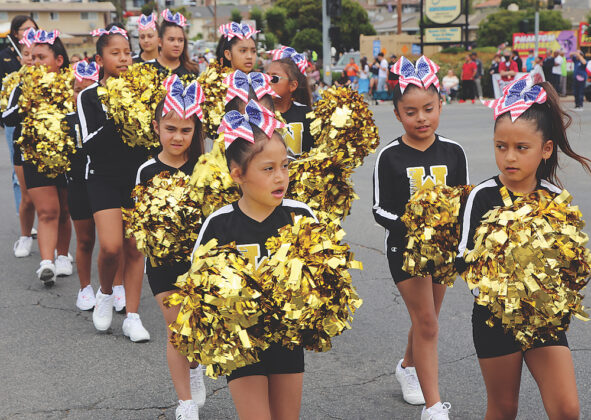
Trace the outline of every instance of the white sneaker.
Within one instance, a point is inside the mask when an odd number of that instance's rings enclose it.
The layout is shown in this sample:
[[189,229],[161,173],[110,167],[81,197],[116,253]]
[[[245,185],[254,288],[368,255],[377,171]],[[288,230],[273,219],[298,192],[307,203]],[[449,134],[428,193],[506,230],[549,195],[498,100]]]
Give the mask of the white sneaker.
[[15,257],[20,258],[26,257],[30,255],[32,247],[33,237],[21,236],[15,243],[13,248]]
[[87,311],[93,309],[96,303],[96,298],[92,286],[88,285],[83,289],[79,290],[76,303],[77,308],[83,311]]
[[449,411],[452,405],[448,402],[440,403],[442,402],[437,402],[436,404],[429,408],[424,407],[421,416],[421,420],[449,420]]
[[111,325],[113,314],[113,294],[108,295],[101,293],[100,287],[96,294],[96,300],[93,315],[93,323],[95,327],[99,331],[104,331],[108,330]]
[[71,262],[67,256],[63,255],[58,255],[55,261],[56,271],[56,275],[59,276],[68,276],[72,275],[73,271],[72,263]]
[[190,383],[192,400],[196,403],[199,408],[203,407],[206,399],[206,390],[204,382],[203,367],[199,366],[194,369],[190,369]]
[[179,405],[175,412],[175,420],[199,420],[198,409],[197,405],[191,400],[179,400]]
[[39,268],[36,272],[40,281],[44,283],[45,286],[53,286],[55,282],[56,274],[56,269],[54,263],[50,260],[42,260]]
[[395,375],[401,387],[403,395],[403,399],[409,404],[416,405],[426,404],[424,398],[416,372],[414,367],[402,368],[402,358],[397,365]]
[[128,313],[126,318],[123,323],[122,329],[125,336],[129,337],[132,342],[144,342],[150,340],[150,335],[148,331],[143,327],[139,314],[135,313]]
[[113,286],[113,290],[114,302],[113,300],[114,307],[116,312],[124,312],[126,304],[125,291],[125,290],[123,285],[119,285],[117,286]]

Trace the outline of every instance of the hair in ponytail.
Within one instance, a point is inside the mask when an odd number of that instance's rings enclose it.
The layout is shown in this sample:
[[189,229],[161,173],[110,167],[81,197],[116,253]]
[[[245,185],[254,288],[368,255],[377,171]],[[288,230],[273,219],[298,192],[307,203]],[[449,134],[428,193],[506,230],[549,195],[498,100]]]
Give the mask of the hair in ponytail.
[[296,81],[299,85],[292,94],[292,99],[311,108],[312,104],[312,99],[307,76],[301,73],[301,72],[297,66],[291,58],[282,58],[273,62],[279,63],[288,76],[290,81]]

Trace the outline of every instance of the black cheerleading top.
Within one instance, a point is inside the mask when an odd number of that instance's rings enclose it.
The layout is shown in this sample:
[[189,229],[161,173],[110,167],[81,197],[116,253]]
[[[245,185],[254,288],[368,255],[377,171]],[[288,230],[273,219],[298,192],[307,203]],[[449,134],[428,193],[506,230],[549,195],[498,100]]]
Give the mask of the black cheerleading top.
[[373,197],[373,212],[376,222],[386,229],[386,244],[388,248],[399,244],[407,230],[401,218],[405,211],[405,207],[411,197],[418,189],[432,186],[436,183],[452,186],[465,185],[469,184],[469,180],[466,156],[462,147],[458,143],[437,134],[432,145],[424,151],[420,151],[405,144],[400,137],[387,145],[378,154],[374,171],[373,184],[374,188]]
[[15,127],[15,130],[13,139],[19,139],[21,132],[21,124],[24,118],[24,114],[20,112],[19,103],[19,99],[22,94],[22,88],[20,82],[13,90],[9,96],[8,103],[7,107],[2,114],[2,120],[5,125],[11,127]]
[[66,178],[68,182],[83,182],[86,178],[86,171],[88,162],[88,158],[83,148],[82,138],[78,114],[74,112],[66,114],[65,118],[68,125],[70,137],[75,141],[76,152],[70,156],[70,162],[71,164],[70,169],[66,174]]
[[278,234],[278,229],[293,223],[291,215],[300,215],[316,219],[311,209],[304,203],[289,199],[284,199],[264,221],[259,222],[251,218],[242,212],[237,201],[221,208],[210,215],[204,222],[195,247],[195,251],[201,244],[205,244],[210,240],[214,238],[218,240],[218,247],[232,242],[236,242],[236,248],[256,267],[269,256],[265,244],[267,239]]
[[132,59],[133,63],[144,63],[145,61],[141,56],[141,50],[140,52],[133,56]]
[[180,77],[190,74],[193,74],[181,64],[176,68],[172,70],[163,65],[156,59],[151,59],[153,60],[144,61],[145,65],[150,65],[156,68],[159,73],[168,74],[169,70],[173,74],[175,74]]
[[2,85],[2,81],[6,75],[19,70],[21,67],[18,54],[12,46],[10,46],[0,51],[0,89]]
[[290,157],[299,157],[302,153],[307,152],[314,146],[314,140],[310,131],[310,120],[306,117],[307,113],[311,112],[311,108],[308,106],[294,101],[289,109],[284,113],[281,114],[287,123],[283,137],[287,146]]

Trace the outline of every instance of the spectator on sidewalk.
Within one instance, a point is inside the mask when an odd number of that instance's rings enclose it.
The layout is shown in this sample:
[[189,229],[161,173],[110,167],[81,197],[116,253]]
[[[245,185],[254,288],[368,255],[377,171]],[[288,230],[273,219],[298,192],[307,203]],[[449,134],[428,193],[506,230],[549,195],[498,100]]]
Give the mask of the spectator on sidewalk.
[[386,90],[386,86],[389,69],[388,62],[384,57],[384,55],[381,51],[378,55],[379,66],[378,77],[377,91],[382,92]]
[[572,53],[572,59],[574,64],[573,81],[573,85],[575,104],[575,111],[582,111],[583,107],[584,99],[584,93],[587,77],[586,67],[587,65],[587,61],[584,57],[583,53],[579,50]]
[[519,55],[519,53],[517,50],[513,50],[512,53],[512,58],[513,60],[517,65],[518,72],[523,72],[523,62]]
[[536,58],[534,55],[534,51],[532,50],[530,50],[528,56],[526,60],[526,71],[529,72],[533,69],[535,64]]
[[[393,71],[388,71],[387,82],[387,89],[389,93],[389,95],[393,94],[394,89],[398,84],[399,75],[392,72]],[[390,58],[390,62],[388,67],[390,70],[397,60],[397,56],[395,55],[391,55]]]
[[471,56],[472,61],[476,64],[477,70],[475,74],[474,79],[476,89],[476,93],[479,99],[481,100],[483,99],[482,88],[482,82],[481,84],[483,73],[483,67],[482,62],[479,58],[478,60],[477,53],[472,51]]
[[501,89],[506,85],[514,80],[516,75],[518,72],[518,64],[512,59],[510,50],[506,49],[502,60],[499,66],[499,73],[501,76],[501,80],[500,87]]
[[562,65],[563,59],[560,55],[560,53],[557,49],[553,54],[554,60],[552,70],[552,78],[551,82],[556,91],[560,94],[560,79],[562,75]]
[[442,88],[441,92],[445,102],[449,103],[456,98],[459,88],[460,81],[451,68],[442,80]]
[[359,67],[356,63],[354,58],[351,58],[349,63],[345,66],[345,71],[349,80],[351,83],[352,88],[356,89],[357,87],[357,83],[359,71]]
[[566,59],[564,50],[560,49],[560,55],[562,59],[561,67],[560,86],[560,90],[559,92],[561,96],[566,96],[567,90],[567,59]]
[[462,78],[462,85],[461,89],[462,95],[462,99],[458,102],[463,103],[468,99],[475,103],[475,75],[477,71],[477,67],[476,63],[472,60],[470,55],[465,56],[465,61],[462,67],[461,80]]

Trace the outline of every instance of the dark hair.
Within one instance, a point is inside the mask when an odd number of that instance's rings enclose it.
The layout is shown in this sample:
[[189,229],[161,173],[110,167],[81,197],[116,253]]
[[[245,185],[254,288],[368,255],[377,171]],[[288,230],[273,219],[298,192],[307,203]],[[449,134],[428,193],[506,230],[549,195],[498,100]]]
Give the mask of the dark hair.
[[363,70],[364,68],[367,64],[367,57],[362,57],[360,60],[360,66]]
[[[240,40],[238,37],[233,37],[230,41],[224,36],[222,35],[219,40],[216,49],[216,54],[217,60],[221,63],[223,67],[232,67],[230,60],[225,57],[224,52],[226,50],[231,50],[234,45]],[[255,42],[253,38],[249,38],[254,42]],[[256,42],[255,45],[256,47]]]
[[[111,39],[116,36],[121,36],[125,38],[122,34],[112,33],[104,34],[99,37],[96,43],[96,54],[102,57],[104,48],[108,46]],[[123,24],[116,22],[106,25],[105,30],[108,31],[113,27],[117,27],[126,30]],[[126,38],[127,41],[131,51],[131,44],[128,38]],[[102,72],[101,77],[102,79]]]
[[[408,84],[405,89],[404,94],[401,91],[399,84],[397,84],[393,90],[393,103],[397,112],[398,110],[398,103],[402,98],[406,94],[414,89],[424,89],[412,84]],[[432,83],[427,90],[431,92],[436,94],[440,98],[441,98],[439,90]]]
[[[563,187],[556,173],[557,168],[559,168],[558,157],[558,149],[569,157],[575,160],[581,164],[587,172],[591,173],[591,160],[574,152],[571,147],[567,138],[566,130],[570,125],[573,119],[562,109],[558,94],[549,82],[543,82],[538,84],[546,91],[547,98],[545,103],[541,104],[535,103],[522,114],[518,118],[521,119],[531,121],[535,124],[537,128],[542,134],[544,141],[553,140],[553,150],[551,156],[546,160],[542,161],[538,167],[536,174],[537,179],[545,179],[558,186]],[[495,122],[495,130],[498,123],[502,119],[510,117],[510,113],[506,112],[498,117]]]
[[10,27],[10,31],[9,35],[12,40],[16,46],[19,46],[18,32],[20,28],[25,22],[30,21],[35,25],[35,29],[39,29],[37,24],[31,16],[25,15],[17,15],[12,19]]
[[53,44],[47,43],[36,43],[33,45],[47,45],[49,49],[53,52],[55,58],[61,55],[63,58],[63,62],[60,68],[61,70],[70,66],[70,62],[69,57],[64,45],[59,37],[57,37]]
[[[196,115],[192,115],[191,118],[195,124],[195,128],[192,140],[188,150],[188,163],[194,164],[198,161],[199,157],[204,153],[204,142],[205,134],[200,120]],[[162,118],[162,114],[165,100],[159,102],[155,110],[154,120],[155,119],[159,125]],[[160,145],[158,152],[162,150],[162,148]]]
[[[266,108],[271,111],[275,112],[274,102],[273,101],[272,96],[268,94],[263,96],[259,101],[252,87],[249,87],[249,93],[248,97],[249,101],[253,100]],[[235,97],[227,103],[225,107],[225,113],[235,110],[241,113],[244,113],[247,104],[240,97]]]
[[[155,30],[159,37],[160,37],[160,26],[157,21],[156,23],[155,21]],[[140,44],[139,43],[139,29],[138,32],[138,40],[139,50],[140,50],[139,54],[140,56],[143,52],[143,50]]]
[[180,62],[183,67],[192,73],[199,73],[199,65],[190,59],[188,52],[188,43],[187,36],[183,28],[175,23],[164,20],[161,24],[159,28],[159,37],[163,40],[165,32],[168,28],[175,27],[179,28],[183,31],[184,43],[183,50],[180,57]]
[[299,69],[292,59],[288,58],[285,58],[274,61],[280,64],[282,68],[287,74],[290,81],[296,81],[299,85],[292,94],[292,99],[300,103],[311,107],[312,101],[310,89],[307,76],[301,73]]
[[270,138],[259,128],[251,124],[254,138],[254,145],[253,143],[242,138],[238,138],[231,143],[226,149],[225,153],[228,169],[231,171],[232,164],[237,165],[244,175],[247,171],[248,166],[255,156],[262,151],[264,147],[274,136],[278,136],[284,145],[285,145],[283,138],[276,130]]

